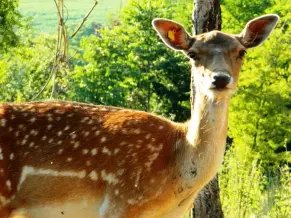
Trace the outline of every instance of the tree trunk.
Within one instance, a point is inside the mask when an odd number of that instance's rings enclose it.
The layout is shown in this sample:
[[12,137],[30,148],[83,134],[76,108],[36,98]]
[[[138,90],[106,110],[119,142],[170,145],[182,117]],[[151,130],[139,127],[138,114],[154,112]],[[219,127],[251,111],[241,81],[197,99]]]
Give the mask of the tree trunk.
[[224,217],[221,205],[219,193],[218,177],[216,174],[216,177],[212,180],[201,190],[199,194],[196,198],[194,203],[194,207],[192,210],[191,218],[222,218]]
[[194,0],[194,8],[192,16],[192,21],[194,29],[194,33],[195,35],[203,33],[214,30],[221,30],[221,22],[222,24],[221,15],[220,0]]
[[[221,17],[220,0],[194,0],[194,8],[192,17],[193,27],[194,25],[193,31],[195,35],[199,34],[213,30],[221,30]],[[191,214],[191,218],[224,218],[220,200],[218,181],[218,176],[216,175],[214,179],[206,186],[201,190],[199,194],[196,198],[194,203],[194,207]],[[195,91],[193,85],[193,72],[191,78],[191,84],[192,88],[191,97],[191,102],[192,112],[194,107]]]

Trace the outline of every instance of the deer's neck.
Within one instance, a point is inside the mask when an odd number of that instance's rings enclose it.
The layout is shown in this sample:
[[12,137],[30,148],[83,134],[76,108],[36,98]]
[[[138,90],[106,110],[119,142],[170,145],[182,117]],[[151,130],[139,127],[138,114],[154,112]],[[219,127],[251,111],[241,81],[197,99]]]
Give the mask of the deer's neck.
[[204,95],[197,92],[195,98],[194,108],[192,112],[192,116],[190,121],[188,130],[187,135],[187,141],[191,144],[192,148],[192,156],[197,165],[197,169],[203,170],[209,169],[209,174],[215,174],[221,164],[225,150],[226,137],[227,133],[228,117],[228,111],[230,98],[225,98],[217,100],[215,99],[211,99],[207,96]]

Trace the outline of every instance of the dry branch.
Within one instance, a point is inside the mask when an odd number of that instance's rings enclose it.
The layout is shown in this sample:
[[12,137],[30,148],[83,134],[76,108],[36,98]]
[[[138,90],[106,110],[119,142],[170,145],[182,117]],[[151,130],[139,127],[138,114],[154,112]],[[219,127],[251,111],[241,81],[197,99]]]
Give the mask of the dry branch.
[[96,6],[97,6],[98,2],[99,1],[95,0],[94,4],[90,10],[87,14],[83,19],[81,23],[75,31],[71,36],[72,39],[79,31],[85,22],[92,12]]
[[52,81],[50,98],[53,98],[55,94],[56,88],[56,82],[57,74],[61,72],[60,70],[66,71],[68,68],[69,63],[68,62],[68,51],[69,45],[68,43],[67,32],[64,20],[64,5],[63,0],[54,0],[57,9],[58,19],[58,25],[57,40],[55,52],[54,59],[51,71],[47,80],[45,84],[41,90],[39,92],[32,100],[36,100],[44,91],[50,83],[50,81]]

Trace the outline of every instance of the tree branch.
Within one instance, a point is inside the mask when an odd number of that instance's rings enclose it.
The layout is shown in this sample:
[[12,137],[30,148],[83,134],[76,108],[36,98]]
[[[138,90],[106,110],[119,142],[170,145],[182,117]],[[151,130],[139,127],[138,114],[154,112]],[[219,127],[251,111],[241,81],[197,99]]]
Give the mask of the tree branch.
[[54,0],[57,9],[58,19],[58,32],[57,37],[56,48],[54,58],[54,60],[51,71],[47,80],[45,84],[40,91],[32,100],[36,99],[42,94],[49,84],[50,81],[52,81],[52,88],[50,98],[53,98],[55,93],[56,87],[56,79],[60,69],[65,70],[69,68],[68,63],[68,45],[69,47],[67,36],[66,28],[64,20],[64,7],[63,0],[58,0],[57,4],[57,0]]
[[95,0],[94,4],[90,10],[87,14],[83,19],[81,23],[75,31],[71,36],[72,39],[79,31],[89,16],[96,6],[97,6],[98,2],[99,1]]

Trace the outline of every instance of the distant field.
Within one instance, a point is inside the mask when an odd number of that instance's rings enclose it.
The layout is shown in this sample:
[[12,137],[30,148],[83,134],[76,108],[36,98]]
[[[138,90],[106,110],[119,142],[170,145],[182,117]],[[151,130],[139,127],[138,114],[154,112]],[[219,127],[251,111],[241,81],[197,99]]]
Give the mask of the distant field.
[[[54,0],[20,0],[20,12],[25,16],[29,16],[33,17],[33,24],[37,31],[40,32],[55,33],[57,29],[57,10],[55,5]],[[94,1],[92,0],[63,0],[68,10],[67,25],[69,27],[76,27],[80,23],[82,19],[87,13],[93,5]],[[99,3],[90,16],[86,23],[90,23],[95,22],[97,23],[106,24],[107,20],[109,14],[118,12],[124,4],[125,4],[126,0],[98,0]]]

